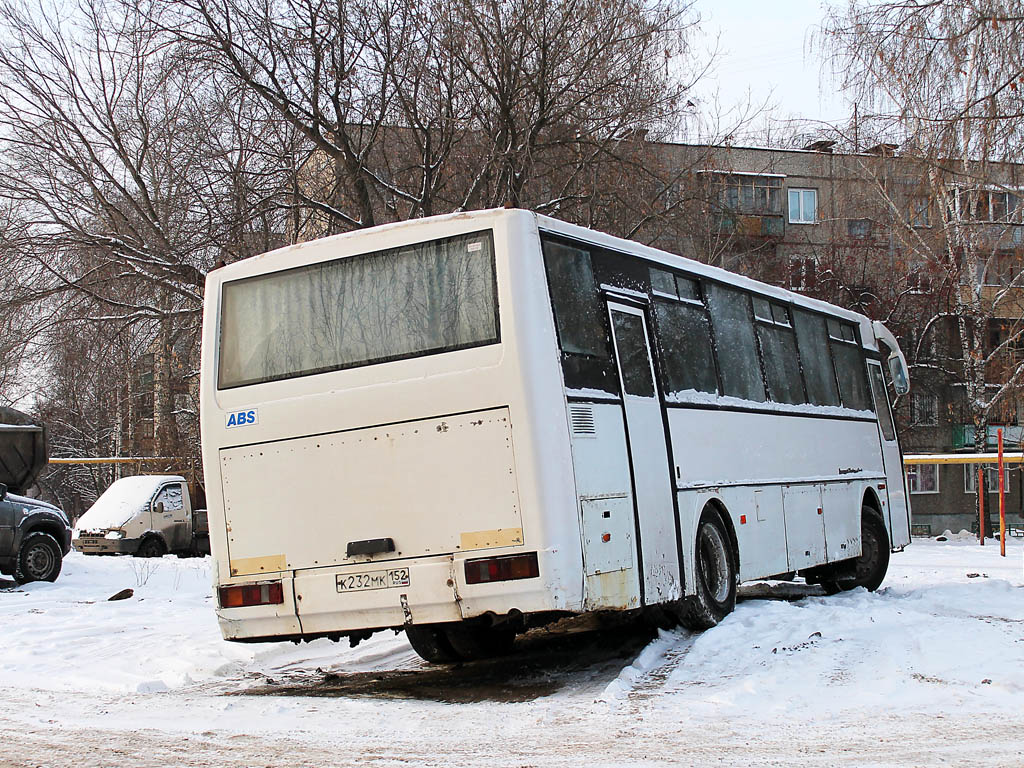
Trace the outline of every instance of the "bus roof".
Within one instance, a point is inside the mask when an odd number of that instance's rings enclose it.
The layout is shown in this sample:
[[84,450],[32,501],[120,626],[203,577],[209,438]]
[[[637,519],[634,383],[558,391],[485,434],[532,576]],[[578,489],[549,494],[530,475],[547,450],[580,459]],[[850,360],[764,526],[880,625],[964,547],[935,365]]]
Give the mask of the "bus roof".
[[636,254],[645,259],[739,287],[798,306],[844,318],[861,325],[861,337],[868,348],[878,349],[870,319],[863,314],[729,271],[637,242],[617,237],[523,209],[496,208],[446,214],[385,224],[290,245],[210,271],[209,277],[224,281],[286,269],[304,264],[302,252],[314,249],[319,250],[326,244],[344,244],[344,253],[315,257],[312,262],[358,255],[381,248],[379,244],[370,249],[360,248],[360,241],[365,238],[378,238],[385,234],[391,242],[383,247],[396,247],[424,240],[416,231],[457,222],[485,222],[512,216],[532,216],[542,231],[558,234],[612,250]]
[[633,252],[649,260],[687,271],[693,274],[724,282],[798,306],[842,317],[862,325],[865,339],[871,348],[876,348],[870,319],[863,314],[789,290],[753,279],[731,271],[636,242],[565,222],[540,214],[535,214],[540,230],[559,234],[613,250]]

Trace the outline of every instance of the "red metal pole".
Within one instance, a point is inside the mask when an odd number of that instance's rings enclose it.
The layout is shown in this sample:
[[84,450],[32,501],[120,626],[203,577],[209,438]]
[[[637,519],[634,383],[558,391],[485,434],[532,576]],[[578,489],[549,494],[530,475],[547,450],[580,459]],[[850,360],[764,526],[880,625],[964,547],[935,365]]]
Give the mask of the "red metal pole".
[[985,543],[985,515],[984,511],[985,495],[986,486],[984,484],[983,480],[985,472],[985,468],[983,467],[978,469],[978,483],[977,487],[978,495],[979,517],[979,531],[980,543],[983,547]]
[[1006,557],[1005,537],[1006,533],[1005,524],[1005,497],[1004,474],[1003,451],[1003,431],[1000,427],[997,431],[998,443],[998,465],[999,499],[1000,535],[1000,555]]

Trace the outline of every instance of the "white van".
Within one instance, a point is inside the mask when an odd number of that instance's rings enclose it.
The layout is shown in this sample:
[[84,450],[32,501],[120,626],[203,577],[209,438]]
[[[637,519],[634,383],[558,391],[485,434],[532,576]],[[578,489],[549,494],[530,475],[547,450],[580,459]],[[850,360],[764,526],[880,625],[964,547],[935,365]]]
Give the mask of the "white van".
[[209,541],[205,510],[193,510],[187,482],[181,475],[143,475],[123,478],[114,482],[76,523],[72,542],[75,549],[85,554],[131,554],[143,557],[158,557],[168,553],[184,555],[209,554]]

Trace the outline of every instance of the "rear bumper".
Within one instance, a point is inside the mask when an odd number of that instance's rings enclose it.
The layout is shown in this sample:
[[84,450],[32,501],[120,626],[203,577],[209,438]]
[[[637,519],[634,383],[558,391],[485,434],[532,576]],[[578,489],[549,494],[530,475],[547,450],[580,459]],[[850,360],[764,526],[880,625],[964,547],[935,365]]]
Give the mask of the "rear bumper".
[[102,537],[86,536],[82,536],[73,539],[71,543],[75,550],[84,554],[134,554],[138,549],[141,539],[106,539]]
[[[550,611],[579,611],[580,605],[570,605],[547,574],[555,572],[550,552],[538,552],[541,577],[473,585],[465,584],[464,560],[488,555],[492,552],[474,552],[467,555],[447,556],[308,569],[282,574],[285,602],[281,605],[218,609],[218,619],[224,639],[238,641],[270,641],[346,634],[370,630],[400,628],[407,624],[429,624],[457,621],[487,614],[505,615],[511,612],[526,614]],[[358,589],[339,588],[339,579],[344,582],[358,574],[372,574],[405,569],[409,571],[407,584],[380,588]],[[243,583],[246,579],[238,578],[229,583]],[[261,579],[276,579],[271,574]]]

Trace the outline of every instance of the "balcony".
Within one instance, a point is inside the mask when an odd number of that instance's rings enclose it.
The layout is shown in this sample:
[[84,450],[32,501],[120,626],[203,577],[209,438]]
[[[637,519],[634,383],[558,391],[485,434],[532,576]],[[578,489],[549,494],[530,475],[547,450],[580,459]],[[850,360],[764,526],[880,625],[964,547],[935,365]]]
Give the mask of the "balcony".
[[[1017,451],[1021,449],[1021,440],[1024,433],[1024,426],[997,426],[989,425],[987,429],[985,450],[996,450],[998,446],[997,429],[1003,429],[1004,450],[1012,450]],[[952,445],[954,450],[974,448],[974,426],[969,424],[953,424],[952,429]]]
[[718,216],[718,227],[719,231],[742,237],[771,238],[782,238],[785,232],[784,223],[784,217],[780,214],[754,214],[724,213]]

